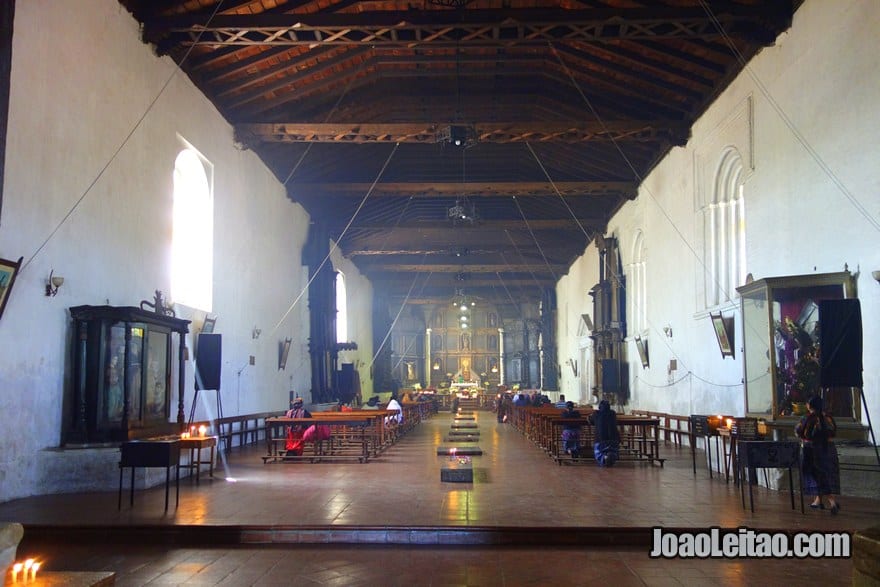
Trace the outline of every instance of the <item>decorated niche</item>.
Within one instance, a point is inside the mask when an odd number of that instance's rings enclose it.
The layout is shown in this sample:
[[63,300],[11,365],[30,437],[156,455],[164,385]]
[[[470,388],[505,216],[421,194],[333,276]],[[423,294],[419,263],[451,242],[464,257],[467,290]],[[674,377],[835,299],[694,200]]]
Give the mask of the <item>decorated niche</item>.
[[831,350],[820,348],[822,326],[819,306],[823,301],[848,299],[855,297],[855,285],[851,273],[845,272],[768,278],[756,280],[736,289],[740,293],[743,328],[743,344],[746,411],[749,415],[771,420],[799,417],[806,412],[806,404],[813,395],[823,394],[827,408],[837,418],[860,420],[860,399],[853,387],[836,387],[822,389],[820,382],[820,355]]
[[626,334],[626,279],[623,273],[617,238],[600,236],[596,236],[595,245],[599,253],[599,272],[600,280],[589,292],[593,299],[594,327],[591,334],[594,344],[592,369],[596,386],[593,390],[593,394],[617,404],[625,404],[628,397],[628,380],[623,352],[623,344]]
[[[176,318],[163,311],[157,302],[154,312],[134,307],[95,306],[78,306],[70,308],[73,325],[73,384],[65,402],[65,421],[62,435],[64,443],[114,442],[169,434],[184,425],[183,397],[184,377],[183,339],[188,330],[189,321]],[[177,378],[173,374],[173,351],[177,351]],[[174,394],[179,399],[176,412],[171,404]],[[176,425],[171,423],[172,415],[176,415]]]

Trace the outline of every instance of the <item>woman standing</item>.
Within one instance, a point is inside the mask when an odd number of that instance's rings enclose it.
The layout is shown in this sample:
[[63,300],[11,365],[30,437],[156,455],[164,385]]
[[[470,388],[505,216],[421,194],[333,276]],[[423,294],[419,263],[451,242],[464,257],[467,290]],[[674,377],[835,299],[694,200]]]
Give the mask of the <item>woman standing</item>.
[[825,509],[825,500],[833,516],[841,509],[834,496],[840,494],[840,481],[838,456],[836,448],[832,440],[836,433],[836,424],[832,416],[824,412],[824,403],[821,397],[815,396],[808,401],[808,414],[802,418],[795,429],[795,433],[802,442],[802,474],[804,493],[816,496],[810,507],[814,509]]

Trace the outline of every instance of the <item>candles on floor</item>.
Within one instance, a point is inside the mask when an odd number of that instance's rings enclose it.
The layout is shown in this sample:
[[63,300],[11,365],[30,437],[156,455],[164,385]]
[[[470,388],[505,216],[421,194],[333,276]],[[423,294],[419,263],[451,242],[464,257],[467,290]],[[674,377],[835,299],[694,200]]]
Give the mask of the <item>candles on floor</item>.
[[12,565],[12,582],[16,584],[20,580],[23,582],[35,581],[39,570],[42,564],[31,557],[22,562],[17,562]]

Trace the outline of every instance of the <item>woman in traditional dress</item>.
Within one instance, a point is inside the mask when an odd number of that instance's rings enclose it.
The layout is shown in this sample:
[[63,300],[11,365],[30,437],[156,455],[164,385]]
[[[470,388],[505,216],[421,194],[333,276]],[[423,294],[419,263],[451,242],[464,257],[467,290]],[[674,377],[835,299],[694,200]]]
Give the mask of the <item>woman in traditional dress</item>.
[[612,466],[619,458],[619,435],[615,411],[610,409],[610,403],[606,400],[602,400],[599,404],[598,409],[589,416],[594,427],[595,438],[594,447],[594,455],[597,462],[600,466]]
[[814,509],[825,509],[825,501],[834,516],[841,509],[834,496],[840,493],[839,461],[836,448],[832,440],[836,433],[836,424],[832,416],[824,411],[824,403],[821,397],[815,396],[808,401],[808,414],[802,418],[795,428],[795,433],[802,442],[802,464],[803,493],[816,496],[810,507]]

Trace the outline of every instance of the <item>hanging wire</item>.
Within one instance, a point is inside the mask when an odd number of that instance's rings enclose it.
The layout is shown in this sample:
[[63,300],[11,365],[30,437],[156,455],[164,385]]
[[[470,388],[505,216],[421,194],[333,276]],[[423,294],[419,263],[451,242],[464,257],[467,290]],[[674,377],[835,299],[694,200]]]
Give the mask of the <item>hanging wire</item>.
[[364,206],[368,198],[374,190],[376,185],[386,169],[400,144],[396,142],[394,147],[381,168],[343,230],[333,244],[307,283],[274,326],[270,332],[272,334],[277,331],[280,326],[303,296],[316,277],[338,247],[338,244],[343,238]]
[[182,67],[216,15],[220,10],[225,0],[220,0],[204,25],[200,30],[193,43],[188,48],[183,57],[177,64],[156,95],[128,133],[107,161],[74,204],[29,258],[21,267],[19,271],[24,271],[45,246],[46,246],[84,200],[119,155],[135,133],[140,127],[159,99],[165,92],[167,88]]
[[[645,182],[643,177],[621,147],[590,100],[583,91],[567,65],[562,59],[555,47],[552,43],[548,43],[553,53],[569,78],[572,84],[604,131],[610,138],[612,144],[628,167],[643,190],[648,194],[670,226],[685,246],[691,253],[696,261],[702,268],[703,272],[713,277],[719,289],[730,299],[732,298],[720,282],[709,272],[704,263],[678,227]],[[657,334],[656,338],[664,344],[672,356],[678,360],[686,368],[686,362],[676,355],[669,343],[660,336],[660,332],[652,322],[646,318],[649,328]],[[620,287],[626,291],[626,286],[617,274],[617,267],[611,267],[612,276]],[[720,387],[728,385],[711,383]],[[634,305],[637,300],[633,300]]]
[[880,231],[880,221],[873,216],[835,173],[801,132],[750,66],[723,27],[722,23],[718,20],[711,7],[705,0],[700,0],[700,4],[730,49],[759,90],[798,142],[807,152],[818,166],[851,204],[859,214],[863,216],[875,230]]
[[[367,59],[363,59],[358,68],[350,78],[344,89],[325,118],[324,123],[329,123],[331,118],[347,94],[353,83],[367,63]],[[299,168],[315,143],[310,141],[306,148],[297,161],[282,183],[285,187]]]
[[545,166],[532,147],[529,141],[525,143],[531,153],[558,197],[568,211],[574,221],[583,234],[587,237],[588,241],[593,240],[593,235],[590,235],[583,226],[561,193]]

